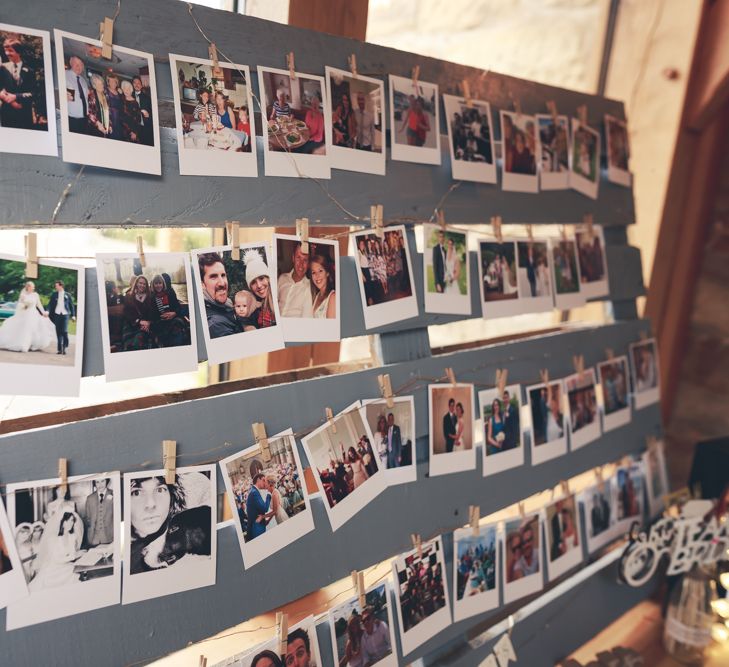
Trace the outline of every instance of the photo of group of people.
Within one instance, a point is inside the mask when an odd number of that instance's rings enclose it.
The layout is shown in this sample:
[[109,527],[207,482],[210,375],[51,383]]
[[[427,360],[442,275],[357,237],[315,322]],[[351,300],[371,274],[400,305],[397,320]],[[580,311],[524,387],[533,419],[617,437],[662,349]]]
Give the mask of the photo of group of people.
[[592,128],[583,124],[578,119],[572,118],[572,136],[570,182],[572,188],[593,199],[597,199],[600,173],[600,134]]
[[603,403],[603,430],[606,431],[626,423],[630,420],[631,414],[629,395],[628,364],[626,356],[620,356],[601,363],[597,365],[599,381],[602,387]]
[[47,100],[53,100],[53,83],[50,44],[50,34],[46,32],[0,23],[0,152],[20,153],[57,156],[57,148],[55,111],[52,106],[49,114]]
[[601,433],[598,410],[595,373],[593,368],[590,368],[565,378],[565,385],[568,399],[570,432],[570,445],[572,450],[579,448],[598,438]]
[[607,114],[604,119],[607,145],[608,181],[629,187],[631,184],[631,174],[629,168],[629,156],[630,158],[627,124],[623,121]]
[[608,295],[607,262],[605,254],[604,230],[600,227],[587,228],[578,228],[575,233],[575,238],[577,245],[577,250],[582,294],[587,298],[592,298]]
[[505,522],[505,530],[504,549],[505,555],[504,578],[504,602],[510,602],[542,589],[540,526],[540,514],[534,513]]
[[488,183],[496,183],[496,162],[494,154],[490,106],[488,102],[469,100],[450,95],[443,95],[444,108],[448,126],[452,175],[454,179]]
[[388,485],[416,481],[415,452],[415,425],[414,400],[412,396],[392,398],[392,406],[388,407],[386,400],[364,400],[365,419],[374,438],[373,449],[378,459],[380,469],[385,471]]
[[471,314],[471,303],[469,290],[470,280],[470,268],[468,258],[467,234],[433,224],[423,223],[424,253],[423,252],[425,308],[426,312],[458,314]]
[[548,557],[547,570],[549,579],[553,580],[582,561],[582,552],[580,534],[579,517],[574,495],[570,495],[556,501],[546,507],[546,527]]
[[393,160],[398,160],[428,164],[441,164],[440,141],[440,123],[438,85],[390,74],[389,78],[390,98],[391,155]]
[[629,353],[631,368],[632,385],[634,394],[635,409],[640,409],[659,400],[659,380],[658,359],[656,342],[654,338],[650,338],[638,343],[634,343],[629,346]]
[[563,238],[553,240],[551,245],[552,261],[555,291],[554,295],[555,307],[563,310],[577,307],[585,303],[585,296],[581,289],[581,283],[577,255],[577,243],[575,239]]
[[564,389],[562,381],[552,381],[546,384],[542,383],[527,388],[527,392],[531,414],[532,426],[532,464],[537,464],[567,453],[566,426],[563,410],[563,393]]
[[503,189],[509,191],[529,192],[536,193],[539,188],[537,169],[538,144],[539,138],[536,127],[536,120],[534,116],[501,110],[500,114],[501,124],[503,171]]
[[430,459],[429,473],[431,476],[474,469],[476,464],[473,433],[473,409],[474,401],[472,384],[433,384],[428,386],[430,425],[429,431]]
[[537,114],[536,119],[538,124],[541,155],[540,160],[540,186],[542,190],[566,189],[569,185],[569,122],[567,116],[555,116],[543,114]]
[[455,622],[498,606],[496,526],[483,526],[475,534],[472,528],[463,528],[454,532],[454,580],[455,596],[453,613]]
[[521,388],[518,384],[504,387],[503,393],[497,388],[479,391],[480,410],[483,426],[484,457],[483,464],[484,477],[523,464],[524,460],[524,454],[522,444],[521,407]]

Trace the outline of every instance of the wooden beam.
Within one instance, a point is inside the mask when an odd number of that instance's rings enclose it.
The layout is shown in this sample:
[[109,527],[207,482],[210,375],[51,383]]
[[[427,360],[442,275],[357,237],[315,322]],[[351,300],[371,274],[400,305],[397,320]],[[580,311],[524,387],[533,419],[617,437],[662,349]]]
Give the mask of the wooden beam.
[[368,10],[368,0],[290,0],[289,7],[289,25],[365,41]]

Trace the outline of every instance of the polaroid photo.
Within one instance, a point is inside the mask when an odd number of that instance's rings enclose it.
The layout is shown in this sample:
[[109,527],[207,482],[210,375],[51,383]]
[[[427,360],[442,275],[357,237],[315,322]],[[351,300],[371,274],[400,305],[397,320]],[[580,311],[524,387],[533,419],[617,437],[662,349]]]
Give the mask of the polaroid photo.
[[255,242],[240,246],[240,260],[233,260],[231,246],[219,246],[192,251],[193,267],[197,270],[195,283],[198,305],[209,363],[218,364],[284,348],[283,328],[279,311],[276,272],[270,268],[273,259],[270,244],[263,242]]
[[392,568],[402,652],[405,657],[415,649],[451,624],[451,615],[445,570],[445,561],[441,536],[432,540],[422,542],[420,552],[413,550],[397,556],[392,562]]
[[79,396],[82,369],[85,303],[85,270],[83,266],[48,260],[40,260],[37,279],[25,278],[25,258],[0,253],[0,395]]
[[473,412],[474,398],[474,385],[465,383],[428,385],[429,409],[429,475],[433,476],[476,469],[476,458],[474,442],[474,416]]
[[582,306],[586,301],[585,295],[582,291],[581,279],[577,257],[577,241],[573,238],[550,239],[550,248],[554,286],[554,304],[557,309],[566,310]]
[[512,239],[493,240],[479,239],[478,247],[479,283],[481,287],[481,293],[482,311],[484,319],[489,319],[514,315],[532,311],[529,304],[521,301],[518,283],[517,252],[517,242]]
[[387,487],[388,482],[381,463],[373,448],[373,436],[368,425],[364,408],[358,400],[322,426],[301,439],[311,468],[316,471],[315,480],[334,532],[361,510]]
[[521,421],[521,385],[514,384],[506,387],[501,396],[497,388],[483,390],[478,393],[480,412],[483,425],[483,476],[489,476],[524,464],[523,425]]
[[601,434],[595,372],[593,368],[588,368],[582,373],[578,373],[568,376],[564,379],[567,395],[567,405],[568,409],[567,420],[569,425],[570,441],[570,451],[576,450],[599,438]]
[[468,253],[468,239],[466,233],[456,231],[433,224],[423,223],[424,249],[423,254],[423,270],[425,311],[431,313],[458,314],[471,315],[470,278],[470,263]]
[[7,612],[7,631],[118,604],[121,590],[121,511],[120,474],[114,473],[69,477],[66,493],[62,493],[59,479],[9,484],[7,488],[8,517],[15,535],[15,541],[30,595],[9,604]]
[[470,100],[443,94],[443,100],[448,129],[452,175],[453,179],[485,183],[497,183],[497,177],[490,104],[484,101]]
[[616,499],[614,493],[615,477],[602,481],[582,491],[578,498],[584,508],[586,531],[586,541],[588,553],[593,553],[618,537],[622,531],[617,522],[617,512]]
[[600,133],[588,126],[581,123],[578,119],[571,118],[572,144],[570,152],[570,187],[575,190],[593,199],[597,199],[600,176]]
[[152,54],[113,45],[113,61],[102,58],[102,43],[97,40],[54,29],[58,77],[63,161],[141,173],[161,175],[159,121],[154,62]]
[[501,126],[503,175],[502,188],[506,191],[512,191],[534,193],[539,192],[539,177],[537,171],[537,157],[540,153],[539,142],[539,134],[536,128],[537,122],[534,116],[501,110],[500,114]]
[[546,537],[547,567],[548,580],[552,581],[578,565],[582,562],[582,543],[578,508],[574,494],[557,500],[546,507],[544,527]]
[[248,66],[220,62],[217,69],[212,61],[173,54],[169,54],[172,78],[180,175],[256,177],[258,175],[251,75]]
[[122,605],[190,590],[215,584],[217,542],[216,519],[217,498],[216,493],[216,465],[210,465],[177,468],[174,483],[166,483],[164,469],[124,474],[124,581]]
[[356,78],[351,72],[326,66],[325,71],[328,104],[325,111],[330,119],[326,126],[328,134],[327,142],[330,147],[330,163],[332,168],[382,175],[386,174],[385,135],[386,137],[384,83],[380,80],[358,74]]
[[389,74],[391,150],[391,158],[395,160],[436,165],[441,165],[439,102],[438,84],[415,81],[411,78]]
[[28,596],[28,592],[24,568],[20,558],[14,537],[14,533],[9,522],[2,499],[0,499],[0,609],[4,609],[10,604]]
[[413,396],[392,397],[393,407],[389,408],[385,399],[369,399],[363,401],[365,417],[373,438],[373,448],[381,469],[385,471],[385,476],[388,486],[417,481],[415,415]]
[[517,253],[517,280],[519,299],[523,304],[524,312],[534,313],[541,312],[548,312],[553,309],[554,299],[550,274],[549,245],[547,239],[532,239],[516,241]]
[[296,72],[293,80],[288,70],[258,67],[259,86],[262,109],[266,111],[263,126],[265,176],[330,178],[330,146],[327,141],[327,136],[331,136],[331,116],[326,114],[325,81],[323,77]]
[[397,667],[398,663],[389,582],[384,581],[368,588],[365,592],[365,607],[361,606],[357,595],[339,605],[329,609],[328,618],[332,641],[332,650],[336,665],[346,665],[359,664],[371,667]]
[[539,155],[540,190],[555,190],[568,189],[570,184],[569,175],[569,153],[570,149],[569,132],[569,119],[563,115],[554,116],[546,114],[539,114],[535,116],[539,131],[540,157]]
[[245,567],[249,568],[279,550],[284,548],[314,529],[313,517],[304,479],[303,469],[296,446],[292,430],[289,429],[268,439],[267,448],[255,445],[226,458],[219,462]]
[[0,152],[58,156],[50,32],[0,23],[0,53],[4,54],[0,61]]
[[386,227],[383,240],[379,238],[376,233],[368,231],[352,233],[351,251],[360,270],[360,278],[359,285],[366,330],[419,316],[417,298],[415,294],[411,260],[405,226]]
[[605,133],[607,145],[607,156],[608,168],[607,177],[610,182],[629,187],[632,182],[632,176],[629,167],[629,160],[630,156],[628,130],[626,122],[607,114],[604,119],[605,125]]
[[643,455],[642,460],[647,493],[650,518],[658,516],[664,510],[664,496],[670,492],[665,456],[665,447],[663,441],[659,441],[653,446],[648,448]]
[[135,253],[97,253],[97,277],[105,370],[107,381],[123,380],[197,370],[198,359],[195,316],[191,313],[192,281],[189,255],[185,253],[145,253],[145,266],[141,265],[139,255]]
[[541,556],[540,529],[541,513],[534,513],[521,518],[512,519],[505,522],[503,543],[505,558],[503,573],[504,580],[503,587],[504,603],[509,603],[528,595],[543,590],[543,575],[541,567]]
[[564,384],[562,380],[554,380],[547,384],[541,383],[527,387],[527,393],[531,419],[531,465],[536,465],[558,457],[567,453],[567,426],[565,422],[564,407]]
[[453,587],[455,592],[453,608],[454,623],[498,607],[499,601],[497,525],[479,526],[476,535],[471,527],[458,529],[453,534],[454,545],[453,549],[454,567]]
[[615,476],[616,518],[621,532],[628,532],[633,522],[643,523],[643,496],[644,474],[642,462],[638,460],[627,465],[623,465],[617,468]]
[[337,241],[308,238],[308,252],[303,252],[300,238],[293,235],[274,234],[273,241],[275,252],[274,272],[277,276],[278,303],[284,340],[288,342],[319,342],[340,340],[340,275],[339,246]]
[[631,366],[631,374],[635,409],[640,409],[648,405],[658,402],[660,395],[660,384],[657,347],[655,338],[651,338],[629,345],[629,354]]
[[620,356],[597,364],[598,375],[602,396],[602,430],[605,432],[629,423],[631,419],[631,410],[629,393],[628,356]]
[[581,291],[585,298],[590,299],[609,295],[608,271],[603,228],[599,226],[593,226],[591,230],[586,227],[579,226],[575,231],[581,286]]

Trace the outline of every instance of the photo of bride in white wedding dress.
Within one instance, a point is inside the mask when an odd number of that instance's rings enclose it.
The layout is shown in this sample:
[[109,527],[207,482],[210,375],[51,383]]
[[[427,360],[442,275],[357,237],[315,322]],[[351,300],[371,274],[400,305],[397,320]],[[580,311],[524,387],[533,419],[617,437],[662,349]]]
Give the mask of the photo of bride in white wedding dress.
[[7,319],[0,328],[0,349],[15,352],[43,351],[51,346],[56,338],[55,328],[49,317],[48,313],[43,307],[39,296],[32,281],[27,281],[15,305],[15,313]]

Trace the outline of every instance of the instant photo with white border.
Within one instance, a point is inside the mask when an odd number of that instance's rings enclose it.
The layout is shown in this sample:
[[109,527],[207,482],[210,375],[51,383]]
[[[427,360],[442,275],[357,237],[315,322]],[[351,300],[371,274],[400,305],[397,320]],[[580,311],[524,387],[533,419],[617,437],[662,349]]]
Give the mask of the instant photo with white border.
[[[554,289],[550,255],[549,242],[546,238],[516,239],[517,249],[517,283],[519,291],[519,301],[524,304],[524,312],[533,313],[547,312],[552,311],[554,304]],[[544,254],[544,260],[543,269],[539,269],[539,265],[536,263],[538,258],[532,252],[532,260],[534,276],[534,290],[544,292],[546,287],[546,294],[538,294],[532,297],[532,285],[528,278],[529,272],[528,265],[521,266],[520,253],[522,246],[526,246],[525,254],[528,260],[529,244],[543,246]]]
[[[577,242],[574,236],[565,238],[551,238],[548,246],[550,273],[553,286],[554,304],[555,308],[562,310],[567,310],[583,306],[586,302],[586,298],[582,288],[579,261],[577,254]],[[572,292],[559,293],[557,289],[557,268],[554,255],[554,250],[558,244],[563,242],[571,243],[574,251],[573,255],[576,273],[577,286],[577,290]]]
[[147,61],[153,125],[153,145],[151,146],[70,132],[68,118],[68,101],[65,92],[65,60],[63,40],[68,39],[101,49],[102,41],[54,29],[54,37],[56,52],[60,109],[63,161],[94,166],[148,174],[161,175],[160,141],[158,103],[153,54],[123,47],[112,44],[114,54],[127,54]]
[[[59,365],[36,363],[0,363],[0,394],[18,395],[63,396],[79,396],[82,371],[85,322],[85,270],[84,266],[43,259],[39,263],[39,270],[45,266],[77,271],[77,287],[74,303],[76,311],[76,328],[73,365]],[[0,252],[0,260],[18,262],[25,266],[26,262],[25,258]],[[35,283],[37,279],[24,279],[28,281]]]
[[556,120],[559,126],[563,128],[566,134],[567,143],[566,148],[568,161],[563,171],[546,171],[543,167],[544,144],[541,140],[541,130],[542,122],[546,121],[554,125],[555,117],[549,114],[536,114],[537,131],[540,135],[540,157],[539,161],[540,185],[540,189],[545,191],[552,190],[559,190],[568,189],[570,183],[569,156],[571,145],[570,139],[569,120],[566,115],[557,115]]
[[304,477],[304,473],[292,429],[288,429],[269,438],[269,447],[275,440],[286,440],[293,453],[295,465],[301,481],[301,490],[305,508],[282,523],[278,524],[263,534],[247,542],[244,540],[243,528],[238,517],[238,509],[235,502],[235,495],[227,468],[228,464],[248,454],[261,453],[260,445],[250,446],[218,462],[219,463],[236,532],[245,568],[249,568],[287,546],[314,529],[313,515]]
[[[635,459],[631,458],[630,464],[626,465],[621,465],[616,468],[612,479],[614,480],[613,489],[615,500],[616,521],[618,529],[618,535],[628,532],[635,521],[642,527],[644,520],[645,509],[644,496],[644,487],[646,483],[643,462],[641,458]],[[619,476],[620,471],[624,471],[633,484],[635,493],[635,498],[638,510],[637,513],[626,516],[618,520],[618,511],[621,500],[620,495],[622,491],[619,484]]]
[[[91,578],[85,581],[76,581],[70,584],[48,587],[33,591],[33,585],[29,586],[29,595],[8,605],[6,624],[6,630],[13,630],[118,604],[120,600],[121,586],[121,488],[119,471],[89,475],[80,475],[67,478],[69,485],[79,482],[91,482],[101,479],[107,479],[111,481],[114,523],[113,530],[114,534],[112,546],[113,554],[113,573],[108,576]],[[7,489],[8,517],[11,523],[15,525],[16,511],[16,502],[15,493],[21,491],[60,486],[61,480],[57,478],[37,481],[8,484]]]
[[[473,417],[474,395],[474,385],[469,383],[461,383],[451,384],[428,384],[429,430],[429,475],[433,476],[472,470],[476,468],[476,446],[475,421]],[[442,389],[465,389],[468,393],[468,405],[464,407],[464,417],[471,418],[471,427],[472,439],[471,448],[460,451],[454,451],[437,454],[434,451],[434,445],[433,428],[440,428],[442,416],[434,415],[434,391]]]
[[[363,82],[379,88],[380,107],[378,111],[380,118],[381,150],[378,152],[374,150],[369,151],[356,148],[351,148],[335,145],[333,141],[333,126],[331,120],[326,123],[327,143],[329,147],[331,168],[367,173],[384,176],[386,172],[386,142],[385,101],[384,84],[381,80],[357,74],[356,79],[351,72],[325,65],[325,73],[327,97],[328,104],[325,112],[330,120],[333,114],[334,99],[332,93],[332,78],[347,79],[358,82]],[[350,101],[353,114],[356,105],[350,93]],[[374,115],[374,111],[370,108],[369,112]]]
[[222,61],[218,63],[219,67],[244,74],[246,83],[246,104],[249,110],[250,133],[249,138],[250,151],[242,152],[227,150],[206,150],[186,146],[183,128],[178,70],[180,63],[211,67],[214,61],[175,54],[169,54],[172,82],[180,175],[254,177],[258,175],[255,126],[253,110],[252,83],[249,66],[245,65],[233,64]]
[[447,274],[447,260],[448,234],[462,236],[465,250],[465,259],[461,264],[460,271],[465,271],[466,283],[466,295],[461,294],[458,286],[458,293],[430,291],[428,283],[428,268],[433,266],[433,255],[438,245],[428,248],[428,242],[434,231],[441,231],[441,226],[429,223],[423,223],[423,285],[425,312],[432,313],[471,315],[470,257],[468,247],[468,234],[450,229],[446,227],[444,231],[446,236],[444,264],[444,273]]
[[[391,141],[391,159],[424,164],[441,165],[440,128],[440,111],[439,88],[437,84],[417,80],[417,90],[412,78],[405,77],[389,74],[390,131]],[[434,102],[434,121],[428,132],[435,134],[436,146],[432,147],[407,145],[396,141],[397,129],[402,120],[395,122],[395,90],[397,86],[398,92],[409,91],[408,94],[413,94],[424,99],[427,95],[425,86],[429,88]]]
[[41,38],[43,47],[43,62],[44,80],[43,85],[45,94],[47,126],[45,130],[12,128],[0,126],[0,152],[52,156],[58,156],[58,151],[53,74],[50,33],[46,31],[0,23],[0,31],[12,32]]
[[17,549],[15,540],[2,499],[0,497],[0,538],[4,545],[11,568],[2,572],[0,576],[0,610],[8,606],[8,605],[28,596],[28,591],[23,568]]
[[[599,363],[597,365],[598,378],[601,387],[602,399],[600,408],[602,413],[602,428],[604,432],[617,428],[630,422],[632,417],[631,412],[630,389],[630,375],[628,367],[628,360],[626,355],[622,355]],[[623,368],[625,387],[625,407],[615,410],[609,414],[606,411],[606,403],[607,399],[604,383],[605,381],[603,367],[612,366],[610,365],[621,364]]]
[[[539,134],[535,117],[527,114],[518,114],[515,112],[500,110],[500,120],[502,152],[502,190],[509,191],[531,193],[537,193],[539,190],[539,171],[537,163],[537,157],[541,152],[539,138]],[[504,168],[505,162],[506,149],[504,137],[504,118],[510,117],[513,127],[518,117],[520,123],[526,124],[531,121],[535,126],[534,149],[535,173],[531,174],[514,173],[513,171],[508,171]]]
[[355,265],[358,276],[359,289],[366,329],[371,329],[416,317],[419,315],[415,283],[413,278],[412,263],[408,235],[403,225],[385,227],[385,232],[401,232],[404,242],[408,274],[412,295],[377,304],[368,305],[365,291],[364,280],[360,270],[358,242],[361,237],[367,237],[375,233],[371,230],[365,230],[351,235],[351,255],[355,261]]
[[451,616],[450,601],[447,583],[448,578],[443,550],[442,536],[438,536],[432,540],[422,542],[421,546],[423,557],[430,556],[427,552],[431,549],[435,549],[437,563],[440,565],[445,605],[408,630],[404,630],[400,593],[398,565],[402,571],[406,571],[405,559],[413,555],[418,561],[418,550],[412,550],[401,554],[392,560],[393,589],[396,604],[401,644],[403,656],[407,655],[451,624]]
[[[641,409],[651,404],[658,402],[660,398],[660,376],[657,343],[655,338],[648,338],[644,340],[629,344],[629,354],[631,373],[631,380],[634,399],[634,409]],[[647,345],[651,345],[653,349],[653,360],[655,379],[655,386],[652,387],[639,389],[639,385],[634,351],[638,348]]]
[[[219,364],[281,349],[285,346],[278,303],[277,279],[271,246],[268,242],[261,241],[240,245],[241,263],[246,250],[251,249],[259,250],[264,248],[266,256],[266,264],[269,269],[270,292],[276,321],[275,325],[251,331],[245,331],[231,335],[211,338],[208,324],[202,283],[198,267],[198,256],[207,253],[230,253],[233,246],[227,245],[191,250],[197,306],[208,357],[208,363]],[[230,291],[228,295],[232,302]]]
[[645,479],[650,517],[656,517],[661,513],[665,506],[664,499],[664,495],[669,493],[670,490],[665,457],[665,446],[663,440],[658,440],[652,450],[656,458],[657,472],[663,492],[659,489],[654,488],[653,479],[649,458],[651,455],[651,447],[644,453],[642,459]]
[[[334,284],[335,318],[299,317],[280,317],[284,340],[288,342],[335,342],[341,340],[340,271],[339,245],[337,241],[309,237],[308,241],[309,247],[309,262],[308,273],[311,272],[312,245],[319,246],[326,246],[332,249],[335,279]],[[274,250],[273,270],[276,275],[277,285],[277,299],[280,286],[278,285],[279,267],[282,259],[279,255],[279,240],[300,243],[300,236],[284,234],[274,234],[272,243]],[[315,289],[310,277],[304,278],[310,282],[312,289]],[[279,312],[282,306],[279,302]]]
[[[378,462],[378,471],[361,485],[348,494],[343,500],[330,507],[325,490],[315,463],[317,459],[313,454],[309,442],[318,434],[331,429],[329,421],[302,438],[301,441],[311,468],[314,473],[314,478],[333,531],[337,530],[365,507],[385,489],[388,483],[386,477]],[[372,444],[373,439],[365,414],[360,401],[356,401],[335,416],[332,421],[335,428],[339,429],[343,428],[340,422],[342,417],[351,411],[357,411],[362,421],[365,434]]]
[[[523,518],[517,517],[506,520],[504,524],[501,539],[503,550],[503,565],[502,569],[503,579],[502,587],[504,604],[512,602],[543,589],[543,554],[541,538],[542,534],[542,515],[541,510],[527,515]],[[536,527],[532,529],[533,537],[539,537],[539,545],[534,550],[539,560],[538,567],[534,573],[515,580],[511,582],[507,582],[507,568],[508,558],[506,552],[508,548],[508,534],[510,525],[526,523],[531,523],[536,516],[537,522]]]
[[[443,99],[446,121],[448,129],[448,137],[451,163],[452,179],[495,184],[497,181],[496,160],[492,122],[491,110],[489,102],[478,100],[469,100],[453,95],[443,94]],[[468,161],[455,157],[453,128],[451,120],[455,113],[461,113],[462,108],[477,109],[480,115],[488,118],[488,133],[491,152],[491,162],[484,161]]]
[[[565,393],[566,397],[565,406],[565,418],[569,423],[570,450],[573,451],[582,447],[598,439],[601,435],[601,431],[599,414],[600,410],[597,395],[597,384],[595,376],[595,372],[593,368],[587,368],[582,374],[578,373],[573,374],[564,378]],[[576,390],[586,389],[592,386],[595,393],[595,413],[592,423],[586,425],[574,431],[573,430],[571,405],[569,400],[570,387],[572,384]]]
[[138,479],[148,479],[156,477],[165,477],[165,470],[153,470],[124,474],[124,582],[122,598],[122,604],[128,604],[208,586],[215,585],[216,579],[217,538],[216,514],[217,506],[216,483],[216,464],[176,468],[176,475],[180,476],[189,473],[201,473],[209,476],[209,484],[207,494],[210,510],[210,543],[211,552],[209,556],[197,556],[188,554],[169,567],[161,567],[157,569],[131,574],[131,542],[132,518],[131,481]]
[[[196,321],[192,296],[192,282],[190,260],[188,253],[145,253],[145,264],[154,266],[156,261],[164,259],[169,262],[175,258],[185,267],[185,275],[190,313],[189,321],[190,331],[190,344],[170,347],[111,352],[111,343],[105,277],[104,262],[119,259],[139,260],[138,253],[98,253],[96,259],[97,281],[105,374],[107,381],[125,380],[184,372],[196,371],[198,362],[196,330]],[[149,281],[151,287],[151,277]]]
[[274,68],[258,66],[258,71],[260,102],[263,129],[264,165],[265,176],[298,177],[306,177],[327,179],[331,178],[330,155],[331,145],[327,138],[331,136],[331,117],[325,112],[329,105],[326,96],[326,83],[324,77],[305,73],[295,72],[295,80],[311,80],[320,84],[322,96],[321,112],[324,117],[325,138],[326,154],[320,155],[293,152],[289,150],[275,151],[270,149],[269,140],[269,123],[266,112],[269,102],[273,105],[273,100],[268,100],[266,96],[265,81],[264,76],[268,74],[281,75],[290,80],[289,71]]
[[[565,422],[568,417],[568,413],[565,406],[566,398],[565,388],[563,380],[550,380],[548,384],[551,386],[558,385],[560,390],[560,401],[563,419],[562,436],[538,445],[535,442],[535,430],[533,419],[530,419],[531,425],[530,439],[531,443],[531,464],[536,465],[567,454],[567,436],[568,428]],[[530,418],[532,409],[531,394],[531,390],[540,390],[548,386],[543,383],[537,383],[526,388],[527,396],[527,404],[530,410]]]
[[[411,464],[394,468],[389,468],[385,469],[387,486],[391,486],[397,484],[413,482],[417,480],[416,439],[415,421],[414,396],[399,396],[391,398],[396,407],[398,404],[407,405],[410,411],[409,428],[411,435]],[[391,412],[393,410],[388,408],[386,399],[366,399],[362,401],[366,416],[366,406],[382,405],[385,413]],[[368,425],[373,436],[377,437],[371,423],[368,420]],[[375,451],[375,443],[372,443]]]
[[[500,584],[499,569],[499,545],[497,524],[479,525],[477,535],[474,535],[473,528],[469,527],[456,529],[453,533],[453,621],[457,622],[495,608],[499,605]],[[471,595],[468,594],[468,581],[462,598],[458,600],[458,569],[459,565],[458,548],[460,542],[474,539],[474,537],[487,543],[492,539],[494,550],[494,589],[479,591]]]
[[[617,522],[617,506],[614,494],[614,488],[616,484],[616,478],[612,476],[581,491],[577,496],[578,502],[582,504],[585,518],[586,533],[585,537],[588,553],[592,553],[615,539],[623,532],[623,526]],[[595,508],[594,499],[595,495],[604,497],[609,515],[607,528],[594,535],[592,513]]]
[[480,418],[483,423],[483,476],[487,477],[524,464],[524,441],[523,434],[527,428],[522,421],[523,407],[521,385],[513,384],[505,387],[511,398],[517,397],[518,405],[518,411],[517,416],[519,420],[518,431],[519,444],[511,449],[491,454],[487,453],[488,444],[487,439],[487,425],[483,420],[485,407],[492,404],[494,400],[498,397],[503,407],[503,397],[498,396],[499,391],[496,387],[478,392]]
[[[604,118],[607,154],[607,162],[608,166],[607,175],[608,181],[626,187],[630,187],[632,183],[632,175],[629,169],[623,169],[612,164],[611,155],[611,136],[610,125],[615,124],[620,126],[624,129],[627,142],[629,139],[626,122],[610,115],[606,114]],[[628,154],[629,159],[629,146],[625,146]]]
[[[578,192],[593,199],[597,199],[600,179],[601,175],[601,140],[600,133],[587,125],[583,125],[578,118],[571,118],[571,125],[570,160],[570,187]],[[582,130],[592,135],[595,145],[596,154],[595,177],[595,182],[577,172],[574,163],[574,151],[577,140],[577,133]]]
[[[575,495],[560,497],[543,508],[543,527],[546,558],[546,565],[547,581],[552,581],[583,562],[583,542],[579,512],[579,507]],[[547,510],[559,502],[571,501],[572,505],[574,527],[577,538],[577,544],[564,553],[552,559],[551,547],[552,539],[551,531],[552,525]]]
[[[477,260],[479,271],[479,287],[483,318],[488,319],[513,316],[519,314],[535,312],[529,302],[522,299],[520,293],[518,275],[518,256],[517,239],[511,238],[504,238],[500,243],[496,238],[480,237],[478,241]],[[487,300],[484,291],[484,263],[482,255],[487,245],[500,246],[513,246],[515,271],[513,278],[516,282],[511,293],[513,298]]]
[[[590,230],[585,226],[578,226],[575,230],[575,240],[577,244],[578,265],[580,263],[581,291],[586,299],[591,299],[609,295],[609,289],[608,268],[604,234],[602,226],[593,225],[592,230],[593,238],[590,239]],[[597,240],[603,268],[603,275],[600,279],[590,281],[583,268],[580,262],[580,241],[582,236],[585,236],[587,240]]]

